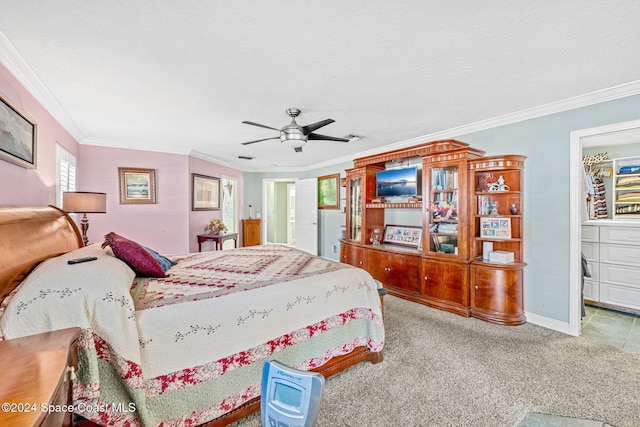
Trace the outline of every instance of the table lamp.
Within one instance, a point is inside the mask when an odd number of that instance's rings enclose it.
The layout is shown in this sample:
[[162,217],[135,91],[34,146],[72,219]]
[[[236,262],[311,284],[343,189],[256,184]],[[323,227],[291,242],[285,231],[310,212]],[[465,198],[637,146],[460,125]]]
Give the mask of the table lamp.
[[89,223],[86,213],[106,213],[106,193],[90,192],[63,192],[63,210],[69,213],[82,213],[83,215],[80,223],[84,245],[88,245],[87,231],[89,227]]

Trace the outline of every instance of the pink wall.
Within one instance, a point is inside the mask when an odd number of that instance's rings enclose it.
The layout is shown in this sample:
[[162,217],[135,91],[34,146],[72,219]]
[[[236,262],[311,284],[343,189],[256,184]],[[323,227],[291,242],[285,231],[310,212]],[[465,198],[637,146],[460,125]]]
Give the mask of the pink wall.
[[[243,203],[242,197],[243,191],[243,175],[240,171],[203,160],[199,158],[189,157],[189,162],[190,174],[194,173],[216,177],[226,176],[237,179],[238,187],[236,194],[238,195],[237,208],[240,216],[241,215]],[[221,211],[191,211],[191,205],[189,205],[190,215],[189,240],[189,246],[190,252],[198,252],[198,247],[196,235],[203,233],[205,227],[211,219],[217,218],[221,218]],[[189,188],[191,192],[191,176],[189,176]],[[235,229],[240,230],[240,226],[238,223]],[[238,247],[242,243],[238,240]]]
[[[79,144],[20,83],[0,62],[0,92],[37,122],[37,169],[29,170],[0,159],[0,205],[31,206],[55,204],[56,166],[56,141],[77,157],[78,181],[78,191],[94,191],[107,193],[107,214],[88,214],[90,225],[88,235],[90,243],[100,242],[106,233],[113,231],[167,254],[194,252],[198,249],[196,235],[202,233],[205,225],[213,218],[220,218],[220,211],[191,211],[191,174],[195,173],[217,177],[224,175],[236,178],[239,184],[238,193],[242,198],[242,172],[191,156]],[[118,167],[148,168],[156,170],[156,204],[140,205],[120,205],[119,200],[119,186]],[[76,220],[81,220],[78,214]]]
[[[78,191],[107,192],[107,214],[89,214],[90,227],[88,234],[90,243],[100,241],[104,235],[112,231],[164,253],[184,253],[189,251],[188,221],[189,204],[188,157],[183,155],[85,145],[81,145],[78,159]],[[143,168],[154,169],[156,181],[156,204],[120,205],[119,200],[119,180],[118,167]]]
[[37,157],[36,161],[37,169],[26,169],[0,159],[0,205],[30,206],[55,204],[56,164],[56,141],[73,154],[78,155],[78,143],[40,104],[18,81],[5,67],[1,62],[0,64],[0,92],[24,113],[34,120],[37,125]]
[[[90,242],[101,241],[105,234],[112,231],[166,254],[197,252],[198,248],[196,235],[202,233],[206,224],[213,218],[220,218],[220,211],[191,211],[191,174],[195,173],[217,177],[224,175],[238,179],[240,195],[242,191],[242,172],[200,159],[183,155],[104,147],[81,145],[78,161],[78,179],[80,191],[94,191],[107,193],[107,214],[90,214],[90,227],[88,234]],[[155,169],[156,183],[156,204],[124,205],[119,204],[119,184],[118,167],[126,167]]]

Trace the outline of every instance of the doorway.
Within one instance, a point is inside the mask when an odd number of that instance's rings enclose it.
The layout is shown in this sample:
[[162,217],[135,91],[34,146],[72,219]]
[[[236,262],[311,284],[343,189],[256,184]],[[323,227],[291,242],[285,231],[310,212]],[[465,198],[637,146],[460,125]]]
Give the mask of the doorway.
[[262,240],[267,244],[282,244],[290,246],[295,246],[295,183],[296,179],[267,179],[263,180],[263,205],[262,212],[264,212],[263,225],[263,236]]
[[582,165],[582,157],[583,147],[591,147],[602,146],[606,152],[606,146],[627,144],[640,139],[640,120],[626,122],[571,132],[570,139],[570,169],[571,173],[570,202],[571,223],[570,236],[570,287],[569,334],[577,336],[581,334],[581,325],[582,317],[581,313],[582,275],[581,262],[582,216],[584,187],[584,171]]
[[314,255],[318,254],[317,178],[307,178],[303,179],[263,179],[262,205],[263,216],[262,239],[266,244],[282,244],[298,248]]

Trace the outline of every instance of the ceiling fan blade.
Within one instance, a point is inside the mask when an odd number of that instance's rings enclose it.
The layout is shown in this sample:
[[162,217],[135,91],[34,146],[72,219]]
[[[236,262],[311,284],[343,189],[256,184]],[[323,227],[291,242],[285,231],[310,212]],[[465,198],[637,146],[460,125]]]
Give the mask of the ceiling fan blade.
[[251,125],[256,126],[273,130],[279,131],[280,130],[269,126],[264,125],[249,121],[243,121],[242,123]]
[[325,140],[332,141],[345,142],[349,142],[349,140],[347,139],[329,136],[319,134],[311,133],[307,135],[307,136],[309,140]]
[[302,152],[302,147],[294,147],[294,151],[297,152]]
[[280,137],[278,136],[275,137],[267,138],[256,140],[245,142],[242,143],[242,145],[246,145],[251,144],[268,140],[276,139],[280,139]]
[[321,121],[304,126],[300,127],[305,135],[309,135],[312,132],[318,129],[334,122],[336,121],[332,119],[326,119]]

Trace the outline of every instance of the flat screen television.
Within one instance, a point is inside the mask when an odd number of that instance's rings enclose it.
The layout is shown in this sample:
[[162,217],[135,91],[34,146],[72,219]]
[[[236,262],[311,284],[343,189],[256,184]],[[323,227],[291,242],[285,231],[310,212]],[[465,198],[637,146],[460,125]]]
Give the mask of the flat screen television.
[[418,171],[418,167],[413,167],[385,170],[376,173],[376,197],[382,197],[407,196],[415,196],[419,194]]

